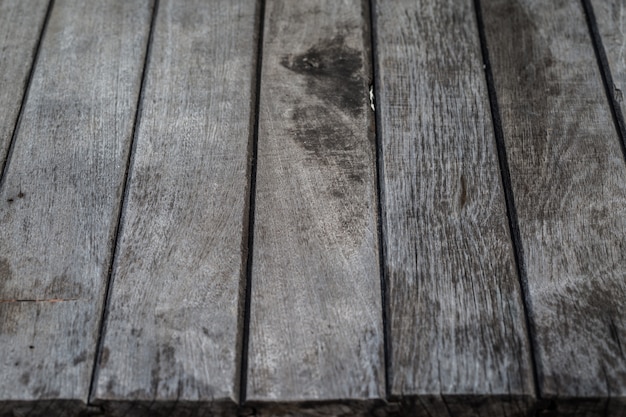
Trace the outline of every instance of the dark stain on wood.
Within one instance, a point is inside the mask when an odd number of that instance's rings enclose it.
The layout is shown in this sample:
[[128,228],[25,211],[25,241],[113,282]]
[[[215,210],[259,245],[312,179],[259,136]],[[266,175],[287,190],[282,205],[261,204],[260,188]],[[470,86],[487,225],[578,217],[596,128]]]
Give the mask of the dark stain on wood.
[[[113,394],[115,386],[116,382],[115,379],[111,379],[107,382],[106,389],[107,393]],[[135,397],[130,397],[133,398]]]
[[[15,312],[15,307],[4,303],[0,303],[0,332],[7,334],[14,334],[17,330],[18,325]],[[0,260],[0,298],[5,298],[5,287],[7,282],[12,280],[13,276],[13,272],[9,262],[5,257]]]
[[72,364],[75,366],[80,364],[86,361],[88,356],[88,355],[87,351],[82,351],[79,355],[74,358]]
[[30,374],[29,372],[25,372],[20,376],[19,380],[22,385],[28,385],[30,381]]
[[60,300],[74,300],[80,298],[84,292],[82,284],[71,277],[67,274],[63,274],[54,277],[49,284],[46,285],[43,289],[44,297],[32,297],[37,299],[41,298],[45,299]]
[[102,351],[99,362],[99,367],[102,368],[106,367],[109,359],[110,353],[110,352],[109,348],[105,347],[102,350]]
[[362,56],[362,51],[348,47],[345,43],[343,36],[339,35],[330,39],[324,40],[310,48],[303,54],[293,56],[287,55],[283,56],[281,63],[284,67],[307,77],[307,93],[316,96],[325,102],[338,109],[351,112],[354,116],[358,116],[362,110],[365,97],[363,89],[364,84],[362,76],[363,61]]
[[131,189],[134,199],[143,207],[147,207],[156,206],[158,202],[162,197],[162,191],[155,189],[155,185],[162,183],[162,173],[147,166],[142,166],[132,172],[132,181],[141,186],[136,186]]
[[297,123],[299,128],[294,132],[300,144],[308,151],[316,155],[323,162],[328,153],[337,153],[354,149],[355,145],[353,140],[350,140],[353,135],[341,124],[332,124],[328,122],[329,118],[334,119],[334,111],[325,107],[318,105],[298,107],[293,111],[292,118]]
[[[0,333],[4,335],[12,335],[17,334],[20,329],[19,316],[20,311],[20,307],[19,303],[0,303]],[[1,285],[3,284],[0,281],[0,293],[2,290]],[[19,366],[19,363],[14,366]]]
[[[293,134],[298,143],[314,156],[318,163],[337,166],[341,172],[347,172],[346,179],[350,182],[362,183],[367,176],[363,171],[368,168],[361,163],[356,163],[361,159],[354,154],[362,147],[360,143],[361,138],[355,136],[352,127],[347,126],[340,112],[359,118],[363,116],[367,87],[363,75],[363,65],[362,51],[348,47],[343,36],[338,35],[330,39],[323,40],[310,48],[304,54],[282,56],[281,65],[290,70],[306,77],[306,93],[318,98],[324,105],[306,103],[301,100],[295,107],[291,115],[295,128]],[[343,192],[335,190],[334,194],[344,196]]]
[[151,377],[150,388],[152,395],[156,397],[158,391],[159,381],[161,370],[161,356],[160,349],[157,349],[154,364],[154,366],[151,371]]
[[0,293],[1,291],[4,283],[12,279],[12,271],[8,260],[4,258],[3,258],[1,259],[0,260]]
[[[19,199],[23,199],[25,196],[25,194],[20,190],[18,194],[17,193],[17,198]],[[9,203],[13,203],[15,201],[15,197],[10,197],[12,198],[8,198],[7,201]]]
[[610,336],[617,346],[618,350],[619,350],[620,356],[625,357],[624,352],[621,340],[619,334],[618,327],[615,322],[613,318],[614,317],[608,317],[608,323]]
[[[354,153],[360,153],[360,138],[356,137],[351,129],[343,124],[340,116],[332,109],[317,105],[297,107],[293,112],[292,118],[296,127],[293,132],[294,137],[301,146],[314,157],[315,161],[325,166],[336,166],[340,172],[344,172],[346,183],[363,183],[367,175],[367,166],[362,163],[362,158],[357,157]],[[344,195],[342,191],[335,190],[334,194]]]
[[461,175],[460,180],[461,191],[460,192],[460,205],[461,209],[464,208],[467,202],[467,190],[466,181],[464,175]]
[[[326,196],[339,207],[350,207],[354,206],[354,210],[339,210],[341,218],[339,224],[343,236],[350,236],[358,241],[364,226],[362,202],[350,201],[365,193],[371,174],[371,167],[366,164],[369,145],[373,145],[373,135],[362,134],[353,125],[365,122],[366,114],[370,110],[366,101],[368,94],[368,83],[365,77],[365,71],[363,51],[348,46],[344,36],[340,34],[320,41],[301,54],[288,54],[282,56],[280,62],[283,67],[303,77],[304,81],[304,91],[311,99],[291,97],[287,99],[292,107],[290,114],[292,125],[290,132],[296,143],[304,149],[309,157],[306,162],[311,168],[318,167],[328,172],[329,180]],[[348,30],[348,26],[344,25],[344,32]]]

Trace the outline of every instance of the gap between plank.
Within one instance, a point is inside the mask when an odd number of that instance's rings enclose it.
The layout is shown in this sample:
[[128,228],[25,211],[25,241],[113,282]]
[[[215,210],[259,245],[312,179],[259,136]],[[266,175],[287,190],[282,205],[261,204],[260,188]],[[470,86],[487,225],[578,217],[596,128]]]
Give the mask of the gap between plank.
[[615,87],[608,60],[602,41],[594,11],[590,0],[581,0],[585,16],[601,76],[605,89],[606,95],[610,105],[611,113],[619,139],[623,157],[626,161],[626,125],[621,107],[614,93]]
[[265,11],[265,0],[258,0],[257,45],[254,95],[252,100],[254,108],[250,111],[254,117],[251,142],[249,149],[249,189],[248,202],[249,210],[246,253],[245,284],[241,349],[240,381],[239,388],[239,405],[243,406],[246,400],[247,388],[248,356],[251,308],[251,292],[254,234],[255,206],[258,145],[258,138],[260,111],[260,101],[262,66]]
[[[380,103],[376,102],[376,98],[380,96],[378,89],[379,83],[377,70],[378,66],[376,35],[377,31],[374,0],[369,0],[367,5],[369,9],[369,24],[372,77],[371,84],[375,104],[373,110],[374,114],[376,154],[375,156],[376,164],[377,195],[378,199],[377,214],[378,218],[377,227],[379,250],[379,259],[383,336],[383,352],[385,394],[387,402],[389,400],[391,387],[390,382],[391,376],[390,343],[388,324],[388,319],[387,287],[386,283],[387,277],[385,266],[385,244],[383,234],[384,195],[383,178],[382,180],[383,159],[382,138],[380,130]],[[378,112],[374,109],[378,108]]]
[[149,62],[150,60],[153,38],[154,29],[159,5],[159,0],[153,0],[153,6],[148,37],[145,50],[144,63],[137,100],[129,153],[127,159],[124,175],[121,206],[118,212],[117,224],[112,239],[112,256],[109,266],[105,291],[105,295],[99,327],[99,331],[96,345],[97,349],[94,359],[91,382],[90,383],[87,405],[92,405],[91,403],[95,395],[95,389],[98,372],[98,364],[100,359],[106,326],[106,321],[111,300],[110,299],[113,277],[113,272],[118,253],[118,245],[121,234],[123,219],[123,215],[128,199],[129,186],[136,147],[139,123],[141,118],[141,112]]
[[474,0],[474,8],[486,81],[499,165],[504,193],[508,221],[518,278],[521,289],[521,295],[530,347],[530,357],[532,365],[534,394],[538,400],[540,396],[537,362],[534,349],[535,331],[534,320],[531,314],[532,306],[529,294],[526,269],[524,263],[524,255],[513,191],[505,144],[503,131],[492,68],[490,62],[481,4],[481,0]]
[[54,4],[54,0],[50,0],[46,12],[38,40],[36,44],[30,69],[24,87],[24,92],[9,144],[2,168],[0,171],[0,189],[2,189],[8,170],[10,160],[12,155],[22,118],[30,88],[36,65],[39,56],[42,43],[48,24]]

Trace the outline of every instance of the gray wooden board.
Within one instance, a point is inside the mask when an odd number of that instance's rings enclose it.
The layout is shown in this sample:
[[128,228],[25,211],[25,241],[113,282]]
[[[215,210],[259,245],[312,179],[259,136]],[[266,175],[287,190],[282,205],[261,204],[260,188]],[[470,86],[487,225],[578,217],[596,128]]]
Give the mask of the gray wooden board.
[[384,396],[383,336],[377,232],[374,132],[369,100],[370,60],[367,1],[353,0],[338,2],[329,0],[309,1],[268,0],[266,5],[258,139],[258,161],[251,291],[251,308],[247,399],[253,401],[272,401],[367,400]]
[[245,274],[244,234],[248,217],[248,148],[252,134],[251,113],[257,48],[255,40],[256,2],[252,0],[187,1],[161,0],[158,7],[137,136],[117,253],[114,263],[109,310],[107,314],[101,359],[99,363],[95,399],[101,402],[132,401],[153,402],[151,410],[170,409],[173,402],[193,401],[197,403],[237,402],[241,345],[240,307]]
[[624,95],[626,88],[626,1],[622,0],[591,0],[599,31],[608,60],[614,84],[614,88],[613,93],[622,106],[624,106]]
[[28,77],[32,64],[37,43],[40,37],[42,26],[44,22],[49,0],[36,0],[27,2],[22,0],[0,0],[0,170],[4,164],[4,159],[7,153],[25,90]]
[[116,228],[126,160],[128,154],[150,20],[151,4],[142,0],[119,2],[85,2],[78,0],[56,0],[38,59],[15,144],[0,195],[0,357],[0,402],[11,400],[87,400],[111,255],[111,244]]
[[509,229],[473,4],[472,0],[412,1],[375,1],[376,50],[378,55],[376,108],[379,113],[382,154],[383,224],[388,297],[390,352],[390,391],[393,398],[421,397],[423,413],[437,416],[467,412],[477,408],[473,402],[485,405],[480,415],[524,415],[534,396],[532,367],[521,293]]
[[[596,60],[581,3],[564,0],[490,0],[483,3],[487,39],[500,108],[523,249],[540,393],[543,398],[565,401],[569,398],[625,397],[626,388],[626,169]],[[605,402],[598,402],[598,415],[604,412]]]

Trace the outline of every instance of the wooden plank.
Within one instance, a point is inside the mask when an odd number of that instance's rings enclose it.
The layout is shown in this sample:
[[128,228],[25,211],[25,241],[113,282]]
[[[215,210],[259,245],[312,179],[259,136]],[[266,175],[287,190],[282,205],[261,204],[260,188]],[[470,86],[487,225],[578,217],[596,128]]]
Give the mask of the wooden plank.
[[534,397],[532,366],[521,293],[509,229],[475,15],[472,0],[413,1],[375,1],[377,97],[382,151],[383,224],[390,335],[390,393],[392,398],[413,401],[413,414],[434,416],[467,415],[501,416],[526,415]]
[[623,106],[624,94],[626,86],[626,2],[622,0],[590,0],[596,19],[598,28],[607,57],[614,84],[614,88],[613,92],[619,103]]
[[111,256],[111,244],[116,228],[124,176],[149,29],[151,8],[149,3],[141,0],[118,2],[85,2],[77,0],[56,0],[47,27],[14,147],[0,194],[0,373],[0,402],[47,400],[86,402],[90,383]]
[[492,63],[518,216],[526,271],[540,393],[543,398],[554,401],[553,407],[589,400],[586,415],[605,415],[606,397],[624,398],[626,394],[626,252],[624,248],[626,225],[626,169],[580,2],[525,0],[515,1],[492,0],[484,2],[485,26]]
[[0,49],[1,53],[0,66],[0,168],[3,167],[18,116],[35,53],[36,46],[40,37],[46,13],[49,0],[38,0],[27,2],[19,0],[0,0]]
[[252,402],[277,402],[353,400],[366,401],[384,396],[383,334],[378,253],[373,118],[368,97],[370,62],[367,1],[355,0],[337,2],[329,0],[305,1],[269,0],[266,5],[258,141],[258,156],[251,294],[251,307],[247,399]]
[[[614,97],[621,108],[617,110],[622,112],[621,116],[623,119],[624,101],[624,92],[626,89],[626,58],[624,49],[626,44],[626,33],[623,28],[626,23],[626,2],[619,0],[588,0],[592,6],[601,39],[606,55],[613,82],[613,91]],[[619,396],[613,395],[606,407],[606,415],[621,417],[626,417],[626,396],[623,391]],[[624,340],[623,336],[618,336],[622,350],[622,356],[624,351]]]
[[121,415],[130,407],[152,415],[160,411],[174,412],[175,404],[182,410],[185,401],[192,401],[196,407],[237,405],[238,399],[239,365],[241,349],[240,309],[245,281],[245,244],[248,214],[248,150],[253,128],[251,116],[257,46],[255,40],[256,4],[254,0],[184,1],[162,0],[158,8],[135,152],[130,176],[127,202],[123,213],[122,230],[114,265],[111,297],[95,393],[95,399]]

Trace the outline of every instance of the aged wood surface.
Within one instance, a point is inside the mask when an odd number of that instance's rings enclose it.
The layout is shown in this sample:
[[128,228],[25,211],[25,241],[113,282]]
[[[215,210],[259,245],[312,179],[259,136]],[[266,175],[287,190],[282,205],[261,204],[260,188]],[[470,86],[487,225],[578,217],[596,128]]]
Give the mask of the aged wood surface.
[[[545,416],[626,417],[626,164],[585,16],[603,45],[614,84],[610,93],[622,107],[626,76],[625,0],[262,0],[137,0],[90,2],[55,0],[46,26],[49,0],[0,0],[0,169],[8,155],[5,175],[0,181],[0,416],[56,417],[364,416]],[[374,72],[379,133],[381,220],[378,216],[375,127],[368,94]],[[491,66],[484,68],[479,34],[484,30]],[[262,71],[257,75],[257,45],[263,27]],[[260,86],[257,138],[254,133],[257,82]],[[494,124],[488,93],[499,100]],[[383,319],[386,315],[388,352],[385,360]],[[249,310],[245,305],[247,277],[251,281]],[[515,205],[509,214],[504,196],[514,196]],[[378,55],[372,72],[370,38]],[[370,33],[370,2],[373,6],[374,34]]]
[[412,1],[375,1],[375,23],[377,62],[377,87],[376,105],[379,116],[382,151],[383,226],[388,297],[390,348],[390,395],[395,399],[415,397],[416,414],[445,416],[474,411],[483,416],[525,415],[534,395],[532,367],[521,292],[509,230],[474,9],[472,0]]
[[613,93],[623,108],[624,91],[626,88],[626,1],[622,0],[590,0],[597,21],[597,25],[610,67],[614,84]]
[[[122,230],[114,263],[110,302],[95,395],[99,403],[126,402],[116,406],[120,415],[132,407],[135,413],[142,409],[149,415],[162,411],[170,415],[175,404],[193,401],[197,404],[226,402],[233,405],[238,401],[239,359],[241,348],[240,306],[245,278],[244,234],[247,230],[248,206],[248,149],[252,132],[251,107],[257,49],[255,39],[256,2],[252,0],[189,1],[161,0],[157,12],[136,143],[122,223]],[[146,404],[131,404],[132,400]]]
[[[577,407],[590,415],[604,415],[605,410],[623,401],[626,391],[626,250],[624,237],[626,230],[626,169],[585,20],[581,3],[562,0],[549,1],[529,0],[517,1],[491,0],[483,2],[486,32],[500,108],[523,247],[532,329],[540,392],[543,399],[554,400],[553,412],[560,412],[561,407]],[[607,397],[616,398],[607,404]]]
[[255,212],[247,400],[280,402],[334,400],[366,400],[384,396],[383,334],[377,235],[374,131],[368,93],[370,78],[370,59],[367,3],[360,0],[337,2],[329,0],[307,1],[269,0],[266,6],[259,122],[257,187]]
[[26,84],[32,65],[36,48],[44,22],[49,0],[38,0],[26,2],[21,0],[0,0],[0,172],[4,165],[5,159],[26,88]]
[[76,0],[56,0],[44,37],[15,144],[0,194],[0,384],[0,401],[60,400],[86,402],[88,394],[111,255],[111,242],[116,228],[125,166],[131,137],[150,19],[150,4],[142,0],[119,2],[84,2]]

